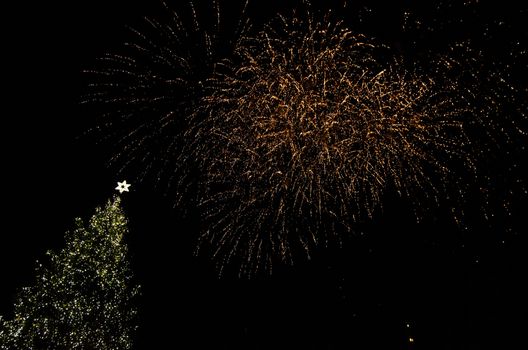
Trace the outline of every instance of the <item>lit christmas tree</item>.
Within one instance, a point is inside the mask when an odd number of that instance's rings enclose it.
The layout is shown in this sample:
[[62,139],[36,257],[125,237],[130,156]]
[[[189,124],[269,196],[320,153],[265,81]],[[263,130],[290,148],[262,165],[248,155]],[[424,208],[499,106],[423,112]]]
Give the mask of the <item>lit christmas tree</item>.
[[23,288],[17,298],[14,309],[14,319],[5,321],[0,316],[0,350],[23,349],[130,349],[132,345],[132,337],[135,329],[136,313],[134,302],[139,292],[139,286],[133,282],[128,258],[127,247],[123,238],[128,232],[126,219],[120,204],[120,198],[116,197],[103,208],[98,208],[86,227],[80,219],[76,219],[76,229],[66,234],[66,246],[60,253],[48,252],[50,259],[49,266],[38,265],[36,269],[36,281],[33,286]]

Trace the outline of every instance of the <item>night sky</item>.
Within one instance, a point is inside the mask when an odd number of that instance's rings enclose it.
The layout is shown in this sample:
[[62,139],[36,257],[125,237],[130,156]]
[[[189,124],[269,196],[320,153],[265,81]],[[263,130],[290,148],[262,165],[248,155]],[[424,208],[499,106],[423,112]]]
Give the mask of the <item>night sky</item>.
[[[316,248],[310,260],[300,259],[292,266],[276,265],[271,276],[262,272],[250,280],[238,277],[236,265],[227,268],[221,279],[207,255],[194,256],[199,221],[193,214],[183,215],[165,189],[148,179],[140,183],[106,164],[113,151],[108,144],[96,145],[93,137],[84,135],[94,124],[95,117],[79,102],[89,80],[82,71],[94,66],[95,59],[126,41],[129,36],[126,26],[141,26],[143,16],[162,16],[164,11],[157,1],[94,0],[88,1],[28,2],[2,6],[2,25],[3,87],[2,182],[4,186],[0,254],[0,315],[11,315],[15,292],[31,282],[36,259],[44,259],[45,250],[62,248],[64,232],[71,228],[75,217],[87,218],[114,193],[116,182],[125,179],[132,184],[131,192],[123,194],[123,203],[130,222],[129,244],[134,272],[142,288],[136,349],[430,349],[528,349],[528,243],[525,216],[526,195],[514,192],[508,216],[497,209],[495,218],[486,223],[469,214],[462,226],[455,225],[440,208],[431,208],[419,224],[404,199],[387,197],[383,212],[357,226],[357,231],[343,239],[343,247]],[[477,4],[478,13],[462,14],[446,24],[432,36],[431,48],[457,37],[471,38],[500,60],[512,60],[502,44],[519,41],[519,51],[526,50],[528,15],[527,5],[497,1]],[[435,22],[435,5],[425,5],[418,1],[392,1],[389,7],[381,2],[349,1],[348,11],[342,14],[351,25],[409,55],[421,55],[401,39],[401,14],[406,11]],[[252,5],[251,15],[255,23],[266,22],[280,10],[295,6],[295,1],[273,0]],[[527,86],[526,65],[513,69],[515,86]],[[516,159],[522,181],[526,182],[526,152],[519,152]],[[222,6],[222,10],[234,17],[234,6]],[[496,185],[508,187],[508,179]],[[339,3],[329,0],[325,8]]]

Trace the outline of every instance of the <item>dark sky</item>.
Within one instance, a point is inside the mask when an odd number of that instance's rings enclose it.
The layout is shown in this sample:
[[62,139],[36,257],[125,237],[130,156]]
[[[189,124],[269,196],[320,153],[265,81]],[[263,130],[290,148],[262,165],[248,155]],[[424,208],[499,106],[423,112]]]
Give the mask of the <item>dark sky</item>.
[[[346,239],[342,249],[319,249],[310,261],[301,261],[293,267],[279,266],[272,276],[262,275],[251,281],[241,280],[229,271],[221,280],[217,277],[214,267],[205,256],[193,257],[197,223],[190,219],[182,219],[170,200],[150,183],[133,184],[133,192],[126,195],[125,205],[131,224],[130,244],[135,272],[143,289],[137,349],[171,348],[262,349],[516,349],[527,348],[528,310],[527,290],[528,242],[523,217],[525,200],[515,198],[509,232],[497,225],[475,224],[467,231],[460,230],[434,211],[424,223],[417,224],[401,202],[388,203],[383,216],[365,226],[365,234]],[[93,64],[94,59],[127,39],[126,25],[140,24],[142,16],[159,14],[161,10],[156,1],[83,0],[48,3],[25,2],[14,5],[2,4],[3,116],[2,138],[3,228],[0,239],[0,315],[10,315],[16,289],[31,282],[35,260],[43,258],[47,249],[60,249],[63,234],[78,216],[86,218],[112,195],[117,179],[114,169],[105,166],[107,152],[81,136],[94,121],[78,103],[87,79],[80,72]],[[510,29],[496,34],[495,42],[511,40],[513,34],[526,39],[526,5],[508,5],[503,1],[483,5],[477,20],[455,25],[437,36],[435,46],[456,35],[481,38],[481,28],[476,22],[504,20]],[[390,8],[375,0],[369,4],[374,14],[361,29],[407,51],[398,36],[399,20],[395,14],[411,8],[427,17],[431,10],[417,1],[394,1]],[[272,1],[255,7],[256,20],[266,20],[280,8],[286,8],[295,2]],[[360,2],[350,2],[352,10],[367,13]],[[516,76],[520,82],[526,82],[526,76]]]

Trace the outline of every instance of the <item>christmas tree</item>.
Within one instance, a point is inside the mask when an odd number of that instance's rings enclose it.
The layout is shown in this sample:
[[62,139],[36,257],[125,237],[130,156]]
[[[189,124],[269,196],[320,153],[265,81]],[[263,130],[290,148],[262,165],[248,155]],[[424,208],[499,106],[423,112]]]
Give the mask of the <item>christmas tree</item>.
[[33,286],[23,288],[16,298],[13,320],[3,320],[0,316],[0,349],[131,349],[137,311],[134,302],[139,292],[139,286],[134,283],[128,259],[127,247],[123,239],[127,232],[127,220],[122,210],[119,197],[115,197],[103,208],[97,208],[95,214],[85,226],[81,219],[76,219],[76,228],[65,236],[65,248],[58,253],[48,252],[50,259],[48,265],[38,264],[36,271],[36,280]]

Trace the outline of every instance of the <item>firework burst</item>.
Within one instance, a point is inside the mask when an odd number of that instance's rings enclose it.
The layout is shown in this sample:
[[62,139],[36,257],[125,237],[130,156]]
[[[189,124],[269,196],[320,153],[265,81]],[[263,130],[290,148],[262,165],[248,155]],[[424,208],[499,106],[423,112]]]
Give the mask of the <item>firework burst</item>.
[[131,38],[118,53],[107,54],[98,60],[97,69],[85,71],[92,76],[88,94],[82,100],[97,113],[104,111],[95,131],[98,136],[103,135],[102,141],[110,143],[115,150],[110,162],[112,166],[136,175],[138,181],[148,176],[154,178],[155,182],[177,190],[170,192],[179,197],[186,187],[192,160],[188,159],[183,134],[188,128],[189,119],[197,110],[205,93],[205,82],[213,72],[216,63],[246,30],[245,7],[241,8],[240,20],[235,27],[226,25],[222,16],[221,7],[218,1],[209,2],[207,6],[198,7],[190,1],[181,12],[174,11],[162,0],[165,15],[165,19],[145,18],[141,30],[131,28]]
[[213,80],[214,92],[206,98],[209,115],[193,134],[199,136],[198,158],[203,160],[205,183],[202,204],[206,209],[206,220],[210,223],[202,239],[215,243],[217,255],[227,260],[240,253],[249,270],[257,269],[259,264],[269,268],[274,258],[291,263],[296,245],[308,253],[313,246],[335,238],[336,224],[350,230],[350,224],[371,216],[381,206],[384,193],[389,187],[414,200],[424,196],[437,202],[443,193],[439,185],[451,176],[450,162],[457,161],[474,171],[473,161],[466,149],[467,139],[463,126],[463,118],[470,108],[460,96],[455,84],[438,81],[408,69],[396,58],[385,64],[380,58],[388,49],[361,35],[355,34],[341,24],[327,17],[320,22],[295,16],[291,18],[281,17],[253,38],[245,38],[237,48],[238,62],[228,65]]
[[482,63],[482,54],[466,42],[458,42],[444,53],[429,53],[425,62],[412,60],[370,38],[353,32],[329,14],[319,20],[308,14],[289,17],[280,16],[256,35],[242,40],[236,48],[237,59],[222,66],[211,81],[213,92],[204,99],[208,116],[192,134],[198,141],[197,158],[201,159],[204,181],[201,204],[205,211],[206,228],[201,241],[212,243],[221,267],[236,255],[242,262],[242,273],[249,273],[261,267],[269,270],[274,261],[293,263],[295,252],[302,251],[309,255],[313,247],[339,241],[343,231],[354,231],[354,224],[373,218],[390,192],[408,198],[419,221],[426,208],[443,207],[460,225],[469,196],[478,197],[484,216],[489,205],[489,190],[493,188],[487,160],[491,151],[511,143],[513,135],[522,135],[522,130],[514,121],[525,120],[524,112],[503,114],[513,103],[513,89],[496,70],[487,69]]
[[[174,14],[169,25],[147,19],[151,33],[137,33],[136,43],[128,45],[128,55],[108,55],[103,60],[103,68],[93,72],[99,78],[87,100],[93,104],[103,104],[112,124],[108,130],[121,134],[116,157],[125,164],[138,163],[144,173],[167,174],[165,182],[174,185],[178,197],[187,190],[189,169],[193,168],[194,193],[203,226],[197,248],[211,251],[221,270],[229,262],[239,263],[241,275],[251,274],[260,269],[270,271],[274,262],[292,263],[298,254],[309,255],[315,246],[341,241],[343,232],[354,232],[354,224],[373,218],[382,208],[387,195],[394,193],[409,200],[419,220],[427,208],[444,207],[457,222],[463,216],[468,196],[476,197],[487,206],[493,182],[488,159],[490,153],[500,154],[504,145],[517,145],[525,122],[525,103],[515,100],[520,91],[507,83],[500,69],[484,62],[482,52],[472,49],[469,41],[450,43],[447,50],[420,50],[421,55],[407,55],[380,41],[353,31],[332,15],[313,16],[308,6],[290,16],[279,16],[260,30],[250,30],[247,22],[241,21],[227,38],[222,34],[219,8],[214,1],[212,28],[203,28],[192,4],[188,24]],[[406,13],[404,27],[413,27]]]

